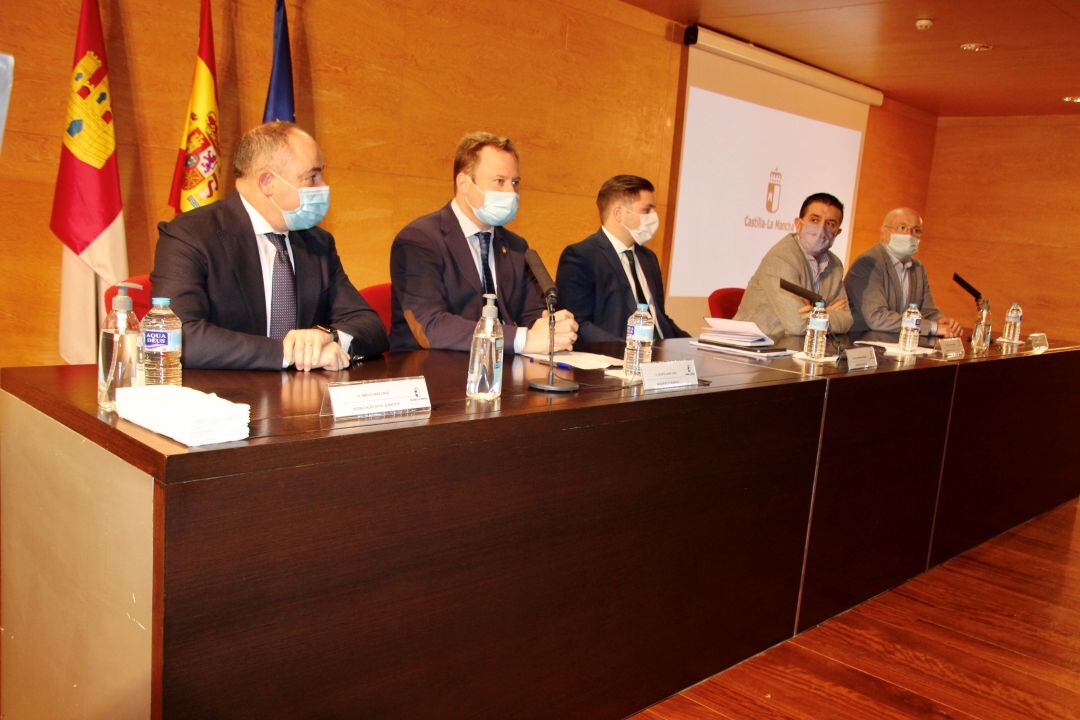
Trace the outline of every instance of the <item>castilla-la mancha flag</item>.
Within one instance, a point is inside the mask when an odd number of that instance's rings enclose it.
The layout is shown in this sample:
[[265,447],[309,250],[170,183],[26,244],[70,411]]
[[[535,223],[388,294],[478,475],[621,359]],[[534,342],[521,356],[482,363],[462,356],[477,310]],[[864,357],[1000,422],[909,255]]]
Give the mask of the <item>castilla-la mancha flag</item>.
[[70,79],[70,91],[50,226],[64,245],[61,274],[60,354],[69,364],[95,363],[98,326],[97,313],[101,295],[108,286],[124,280],[127,275],[127,258],[110,89],[98,0],[83,0]]
[[189,104],[168,203],[179,213],[217,201],[221,195],[218,176],[219,162],[219,131],[212,21],[209,0],[201,0],[199,43]]

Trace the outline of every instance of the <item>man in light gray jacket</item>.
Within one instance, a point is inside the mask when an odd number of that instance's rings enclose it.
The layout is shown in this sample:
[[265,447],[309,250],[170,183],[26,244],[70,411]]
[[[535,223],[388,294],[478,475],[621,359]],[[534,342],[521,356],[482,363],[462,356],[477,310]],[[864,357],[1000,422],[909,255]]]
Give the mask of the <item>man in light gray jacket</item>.
[[806,198],[795,221],[795,232],[787,235],[768,251],[748,284],[742,301],[734,319],[754,322],[767,335],[804,335],[811,306],[806,300],[780,288],[779,281],[783,279],[815,292],[825,298],[832,332],[845,333],[851,329],[853,321],[843,281],[844,270],[840,258],[829,251],[843,221],[843,204],[835,197],[826,193],[817,193]]
[[934,303],[924,265],[913,257],[919,246],[923,234],[922,219],[915,210],[908,208],[897,208],[886,214],[880,229],[881,242],[865,252],[854,261],[844,281],[851,305],[855,331],[899,332],[903,313],[910,302],[918,305],[922,315],[921,334],[926,335],[959,336],[962,328],[957,321],[943,315]]

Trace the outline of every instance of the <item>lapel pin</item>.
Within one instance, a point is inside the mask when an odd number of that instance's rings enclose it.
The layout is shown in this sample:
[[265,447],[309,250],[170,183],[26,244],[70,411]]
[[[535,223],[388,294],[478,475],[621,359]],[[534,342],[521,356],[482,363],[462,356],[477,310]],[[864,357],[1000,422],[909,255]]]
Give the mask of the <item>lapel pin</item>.
[[505,246],[502,246],[501,248],[501,252],[504,254],[508,253],[507,252],[507,250]]

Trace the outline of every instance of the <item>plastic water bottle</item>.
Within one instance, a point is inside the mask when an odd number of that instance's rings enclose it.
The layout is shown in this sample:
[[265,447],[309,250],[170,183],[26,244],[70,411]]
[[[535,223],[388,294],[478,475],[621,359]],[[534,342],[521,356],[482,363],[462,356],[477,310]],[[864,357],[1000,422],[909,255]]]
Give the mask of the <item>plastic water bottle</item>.
[[146,385],[182,385],[182,367],[181,362],[182,340],[182,322],[170,309],[170,298],[152,298],[152,307],[141,322],[144,375]]
[[118,294],[113,298],[112,307],[100,333],[98,349],[98,404],[100,409],[107,411],[116,411],[116,388],[121,387],[130,387],[142,382],[140,362],[140,324],[133,311],[132,299],[127,293],[129,288],[142,289],[138,284],[119,283]]
[[992,325],[991,318],[990,305],[987,299],[983,298],[978,301],[978,311],[971,339],[971,346],[973,351],[984,351],[989,348]]
[[922,316],[917,304],[911,303],[903,314],[901,321],[901,327],[899,337],[899,352],[905,354],[914,354],[919,342]]
[[1018,301],[1014,301],[1007,312],[1004,321],[1002,338],[1005,342],[1012,343],[1021,343],[1021,323],[1023,312],[1021,307]]
[[640,368],[641,364],[651,362],[651,357],[654,335],[654,323],[647,304],[638,304],[634,313],[628,318],[623,370],[626,377],[639,376],[641,372]]
[[817,301],[812,309],[808,318],[806,334],[805,334],[803,351],[810,359],[819,360],[824,358],[826,354],[827,340],[829,325],[829,317],[823,301]]
[[472,340],[469,362],[466,391],[467,397],[476,400],[492,400],[501,397],[503,359],[504,349],[502,324],[498,321],[498,309],[496,305],[496,294],[484,294],[486,304],[483,308],[481,317],[475,328]]

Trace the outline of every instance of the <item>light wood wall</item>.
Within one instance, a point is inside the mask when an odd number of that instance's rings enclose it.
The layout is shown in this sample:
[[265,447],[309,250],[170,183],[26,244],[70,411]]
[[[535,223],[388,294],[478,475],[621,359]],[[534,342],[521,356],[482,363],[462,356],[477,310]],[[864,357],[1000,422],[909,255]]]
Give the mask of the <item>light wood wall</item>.
[[959,320],[968,328],[974,322],[974,302],[950,280],[953,272],[959,272],[990,299],[995,333],[999,332],[1006,308],[1017,299],[1024,308],[1023,334],[1043,330],[1052,338],[1080,340],[1080,318],[1075,311],[1080,297],[1077,278],[1080,274],[1080,115],[1059,116],[963,118],[939,118],[925,216],[926,236],[918,254],[927,266],[936,300],[951,308],[959,308]]
[[[324,149],[334,204],[324,226],[334,233],[348,273],[358,287],[388,280],[389,247],[395,232],[415,217],[435,210],[450,198],[453,149],[463,133],[482,128],[513,137],[522,156],[522,208],[513,226],[537,248],[554,275],[560,249],[596,230],[595,194],[603,180],[623,171],[651,178],[657,184],[660,213],[666,214],[681,47],[671,22],[616,0],[308,0],[288,2],[299,124],[312,131]],[[25,0],[6,3],[0,17],[0,49],[16,56],[15,80],[0,165],[0,306],[0,365],[57,363],[60,245],[48,228],[66,106],[80,0]],[[190,87],[198,36],[199,1],[101,0],[112,91],[131,275],[150,271],[158,221],[171,217],[167,197]],[[271,60],[273,4],[270,0],[212,0],[224,158],[230,156],[238,135],[261,120]],[[661,253],[665,239],[653,241]]]
[[[513,137],[522,153],[523,206],[513,226],[539,250],[553,274],[561,248],[596,229],[595,192],[603,180],[620,171],[644,175],[656,182],[662,218],[668,216],[681,56],[680,31],[668,21],[615,0],[354,0],[289,0],[298,120],[323,144],[334,201],[325,226],[336,235],[347,270],[358,287],[388,280],[389,245],[398,228],[449,199],[453,148],[462,133],[479,128]],[[970,305],[947,279],[962,268],[993,298],[998,316],[1015,296],[1025,302],[1027,328],[1080,339],[1078,322],[1069,319],[1069,279],[1080,269],[1080,255],[1070,233],[1078,224],[1077,118],[941,119],[888,100],[870,111],[852,233],[852,257],[874,244],[883,213],[900,204],[926,209],[927,241],[921,251],[942,308],[969,324]],[[6,4],[0,16],[0,49],[16,56],[15,84],[0,163],[0,224],[0,366],[57,363],[60,245],[48,228],[80,0],[28,0]],[[101,0],[113,95],[131,275],[150,271],[158,221],[172,217],[166,201],[190,85],[197,41],[198,1],[164,4],[141,0]],[[216,0],[213,5],[224,157],[229,157],[238,134],[261,120],[270,60],[273,3],[253,0]],[[662,233],[652,245],[664,258],[666,241]]]

